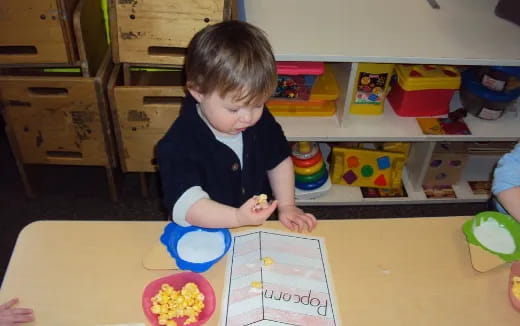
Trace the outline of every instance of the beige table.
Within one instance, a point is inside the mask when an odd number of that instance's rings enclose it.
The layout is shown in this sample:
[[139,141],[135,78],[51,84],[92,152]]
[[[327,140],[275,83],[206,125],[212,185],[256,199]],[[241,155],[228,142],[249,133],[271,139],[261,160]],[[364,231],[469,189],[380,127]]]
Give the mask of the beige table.
[[[485,273],[479,273],[472,269],[467,245],[460,227],[467,218],[461,217],[443,218],[320,221],[314,235],[325,237],[342,324],[360,326],[393,325],[486,325],[520,325],[520,314],[513,310],[508,301],[507,284],[509,265],[504,265]],[[0,302],[14,296],[20,297],[23,305],[34,308],[38,326],[89,326],[126,323],[146,323],[141,307],[141,293],[147,283],[172,271],[150,271],[142,268],[142,259],[157,242],[166,222],[112,222],[44,221],[30,224],[19,235],[0,293]],[[203,276],[209,279],[219,297],[223,287],[226,261],[221,261]],[[221,307],[218,306],[208,325],[218,325]],[[279,222],[269,222],[264,227],[281,229]]]

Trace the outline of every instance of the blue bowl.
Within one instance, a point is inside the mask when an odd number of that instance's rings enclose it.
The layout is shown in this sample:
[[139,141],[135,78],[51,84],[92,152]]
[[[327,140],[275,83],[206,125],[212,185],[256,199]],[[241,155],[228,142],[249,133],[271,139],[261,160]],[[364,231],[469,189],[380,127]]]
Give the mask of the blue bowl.
[[[182,270],[189,270],[193,272],[201,273],[208,270],[226,254],[230,247],[232,240],[231,235],[228,229],[218,228],[220,229],[203,228],[194,226],[184,227],[178,225],[172,222],[166,226],[159,240],[166,246],[169,253],[175,260],[178,267]],[[196,232],[198,231],[222,233],[224,238],[224,252],[218,258],[205,262],[189,262],[179,257],[177,250],[178,241],[187,233],[192,232]]]

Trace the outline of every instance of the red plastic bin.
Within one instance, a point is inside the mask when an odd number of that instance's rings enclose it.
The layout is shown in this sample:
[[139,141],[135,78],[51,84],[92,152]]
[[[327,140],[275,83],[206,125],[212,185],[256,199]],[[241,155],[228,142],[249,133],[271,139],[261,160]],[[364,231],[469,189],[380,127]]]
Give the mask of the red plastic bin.
[[444,115],[449,112],[449,104],[454,92],[460,87],[460,74],[456,67],[443,65],[420,65],[398,64],[395,68],[397,79],[387,97],[397,115],[408,117],[418,117]]
[[387,98],[394,110],[399,116],[410,117],[420,117],[429,116],[444,115],[449,113],[449,104],[455,91],[454,89],[429,89],[414,91],[406,91],[396,82]]

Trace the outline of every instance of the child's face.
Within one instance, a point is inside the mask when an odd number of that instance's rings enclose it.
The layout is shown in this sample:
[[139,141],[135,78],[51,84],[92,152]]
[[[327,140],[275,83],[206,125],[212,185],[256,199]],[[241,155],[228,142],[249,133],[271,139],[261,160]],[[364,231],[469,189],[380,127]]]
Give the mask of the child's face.
[[245,105],[232,99],[234,94],[229,94],[223,98],[216,91],[209,94],[203,94],[190,90],[195,99],[199,102],[201,110],[207,120],[217,131],[230,135],[235,135],[243,131],[249,127],[255,125],[262,115],[264,103]]

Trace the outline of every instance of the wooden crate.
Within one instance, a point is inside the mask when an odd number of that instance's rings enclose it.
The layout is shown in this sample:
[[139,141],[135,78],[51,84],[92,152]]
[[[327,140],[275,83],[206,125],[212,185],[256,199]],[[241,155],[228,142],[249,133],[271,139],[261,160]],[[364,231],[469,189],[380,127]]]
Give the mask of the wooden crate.
[[39,1],[1,0],[0,7],[0,37],[0,65],[10,67],[27,67],[27,65],[46,66],[80,67],[85,77],[94,77],[108,48],[102,8],[100,0],[51,0]]
[[124,82],[122,70],[120,65],[116,65],[108,84],[108,89],[114,129],[122,171],[127,172],[156,172],[155,149],[157,143],[169,128],[179,114],[183,98],[185,94],[183,84],[182,71],[150,72],[127,72],[128,81]]
[[115,63],[146,63],[159,64],[182,65],[184,60],[185,49],[196,32],[209,24],[213,24],[231,17],[231,0],[194,0],[190,1],[178,0],[149,0],[145,1],[133,0],[110,0],[111,30],[111,35],[114,58]]
[[108,111],[105,98],[104,89],[108,74],[111,68],[111,59],[108,53],[96,76],[92,78],[44,75],[40,76],[0,76],[0,98],[4,107],[3,113],[12,145],[20,155],[20,159],[23,164],[56,164],[102,166],[110,167],[114,165],[114,157],[110,135],[108,131]]

